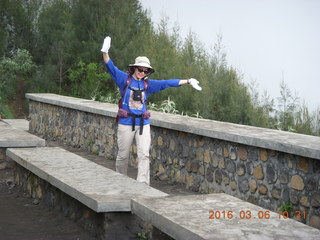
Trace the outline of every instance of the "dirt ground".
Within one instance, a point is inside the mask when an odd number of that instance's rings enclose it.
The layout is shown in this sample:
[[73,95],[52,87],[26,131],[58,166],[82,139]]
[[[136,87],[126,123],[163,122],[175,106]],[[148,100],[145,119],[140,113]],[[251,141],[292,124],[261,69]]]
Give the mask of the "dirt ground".
[[19,187],[14,185],[13,180],[13,169],[0,170],[0,240],[56,240],[60,239],[67,240],[91,240],[96,239],[84,231],[81,227],[76,225],[76,223],[63,216],[57,210],[51,209],[39,202],[35,201],[29,196],[22,191]]

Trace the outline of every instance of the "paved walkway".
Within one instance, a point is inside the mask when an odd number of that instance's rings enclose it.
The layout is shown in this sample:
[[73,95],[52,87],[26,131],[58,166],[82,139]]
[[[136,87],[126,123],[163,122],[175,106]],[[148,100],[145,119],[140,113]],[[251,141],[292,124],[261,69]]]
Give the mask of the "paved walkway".
[[[106,158],[102,156],[98,156],[81,149],[71,147],[66,144],[62,142],[57,141],[53,141],[47,140],[46,142],[46,146],[51,147],[60,147],[64,149],[80,156],[94,162],[107,168],[111,169],[115,171],[115,161],[106,159]],[[173,195],[196,195],[200,193],[193,192],[190,190],[185,189],[185,186],[180,184],[173,184],[169,182],[161,181],[155,178],[151,178],[150,181],[150,186],[168,194]],[[131,166],[128,166],[128,176],[134,179],[136,179],[137,173],[137,169]]]

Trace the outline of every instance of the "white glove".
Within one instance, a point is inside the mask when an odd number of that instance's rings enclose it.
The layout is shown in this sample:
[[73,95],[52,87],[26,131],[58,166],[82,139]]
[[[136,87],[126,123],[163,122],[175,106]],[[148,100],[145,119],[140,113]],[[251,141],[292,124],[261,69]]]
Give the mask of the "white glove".
[[203,90],[202,89],[199,85],[199,81],[193,78],[190,78],[188,81],[189,84],[195,89],[199,91]]
[[108,35],[107,37],[105,37],[101,51],[102,52],[108,53],[109,49],[111,46],[111,39]]

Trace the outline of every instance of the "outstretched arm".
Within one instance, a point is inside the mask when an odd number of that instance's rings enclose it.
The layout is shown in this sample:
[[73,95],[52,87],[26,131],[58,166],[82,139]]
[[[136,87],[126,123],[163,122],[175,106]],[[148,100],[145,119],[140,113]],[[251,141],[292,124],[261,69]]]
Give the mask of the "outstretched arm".
[[179,81],[179,85],[189,84],[195,89],[199,91],[203,90],[202,89],[199,85],[199,81],[193,78],[191,78],[187,80],[181,80]]
[[188,84],[188,80],[185,80],[183,79],[179,81],[179,85],[183,85]]

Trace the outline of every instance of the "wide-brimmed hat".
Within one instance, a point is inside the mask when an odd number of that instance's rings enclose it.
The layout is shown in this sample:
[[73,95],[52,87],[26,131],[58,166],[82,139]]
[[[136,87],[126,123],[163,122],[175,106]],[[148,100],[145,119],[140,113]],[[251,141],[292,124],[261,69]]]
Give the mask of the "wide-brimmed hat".
[[129,64],[128,67],[129,69],[133,67],[139,67],[137,66],[149,68],[150,69],[150,73],[149,74],[153,73],[154,71],[155,70],[151,67],[150,62],[148,58],[144,56],[139,56],[135,59],[135,63],[133,64]]

